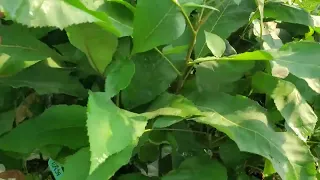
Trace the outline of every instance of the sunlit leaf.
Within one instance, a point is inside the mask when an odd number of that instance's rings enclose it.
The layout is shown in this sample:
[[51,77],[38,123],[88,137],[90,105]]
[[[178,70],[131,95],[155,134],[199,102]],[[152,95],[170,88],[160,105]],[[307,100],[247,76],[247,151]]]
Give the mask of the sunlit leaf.
[[261,72],[259,72],[253,76],[252,80],[254,88],[260,92],[265,93],[273,98],[276,106],[282,115],[286,120],[286,122],[291,129],[298,135],[298,137],[304,141],[306,141],[308,137],[312,135],[313,131],[318,119],[312,109],[299,92],[293,84],[287,81],[281,80],[274,77]]
[[223,39],[218,36],[218,35],[211,33],[205,31],[206,43],[208,47],[214,56],[215,55],[217,57],[221,57],[224,53],[226,49],[226,45]]
[[90,159],[91,163],[90,168],[90,174],[92,173],[111,156],[122,151],[127,147],[136,142],[139,137],[143,134],[147,121],[146,117],[127,111],[121,109],[114,105],[112,101],[107,99],[104,93],[90,93],[88,105],[88,118],[87,123],[90,146],[91,155]]
[[315,179],[316,172],[315,168],[314,159],[307,145],[297,137],[290,133],[276,133],[268,123],[267,116],[264,109],[255,102],[245,97],[239,96],[232,96],[224,94],[218,94],[214,96],[210,94],[204,94],[195,93],[189,97],[200,109],[207,113],[207,117],[195,119],[197,122],[210,125],[227,134],[230,138],[236,142],[240,150],[257,154],[262,156],[270,160],[276,170],[283,179],[288,180]]

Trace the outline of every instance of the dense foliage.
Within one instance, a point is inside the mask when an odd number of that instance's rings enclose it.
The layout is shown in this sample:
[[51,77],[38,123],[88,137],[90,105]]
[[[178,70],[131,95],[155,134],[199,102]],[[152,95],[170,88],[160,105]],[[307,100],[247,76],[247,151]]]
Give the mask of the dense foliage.
[[0,178],[19,175],[31,180],[52,179],[54,175],[47,166],[53,161],[64,168],[59,180],[100,180],[109,179],[130,180],[134,179],[191,180],[253,180],[262,179],[311,180],[320,178],[318,163],[320,156],[320,128],[317,122],[320,111],[320,0],[295,1],[287,0],[94,0],[0,0],[0,162],[7,170],[0,174]]

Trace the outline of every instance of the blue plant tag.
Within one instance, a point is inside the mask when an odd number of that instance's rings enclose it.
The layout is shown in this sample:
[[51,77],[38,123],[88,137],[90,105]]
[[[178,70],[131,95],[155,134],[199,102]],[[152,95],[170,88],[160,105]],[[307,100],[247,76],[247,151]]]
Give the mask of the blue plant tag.
[[48,164],[51,171],[54,176],[55,180],[59,180],[63,175],[63,170],[61,166],[53,160],[51,159],[49,159]]

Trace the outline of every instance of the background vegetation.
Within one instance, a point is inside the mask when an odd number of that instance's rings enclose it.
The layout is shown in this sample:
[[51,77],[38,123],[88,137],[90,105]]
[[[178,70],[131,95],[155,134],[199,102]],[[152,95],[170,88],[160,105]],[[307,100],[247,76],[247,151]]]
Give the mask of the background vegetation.
[[181,180],[196,179],[207,180],[255,180],[259,179],[310,180],[320,178],[318,163],[320,152],[320,131],[318,121],[320,110],[320,0],[136,0],[0,0],[1,21],[0,30],[0,150],[1,178],[31,179],[90,180],[116,179],[123,180],[144,179]]

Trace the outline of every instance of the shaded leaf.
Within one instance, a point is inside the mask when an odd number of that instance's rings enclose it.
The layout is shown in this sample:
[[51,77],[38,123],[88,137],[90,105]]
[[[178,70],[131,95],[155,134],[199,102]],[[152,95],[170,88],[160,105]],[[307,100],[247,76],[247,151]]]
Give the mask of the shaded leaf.
[[27,33],[17,26],[1,26],[0,31],[0,39],[1,37],[0,46],[0,76],[9,76],[15,74],[25,68],[31,66],[40,61],[45,60],[61,60],[60,56],[46,45],[41,42],[31,35]]
[[70,62],[76,64],[76,66],[77,70],[78,70],[85,73],[85,74],[94,75],[99,73],[97,72],[96,72],[90,64],[87,57],[86,58],[86,54],[69,43],[64,43],[66,44],[61,44],[54,46],[62,55],[62,57],[66,62]]
[[13,76],[2,78],[0,78],[0,83],[16,88],[25,87],[29,87],[35,89],[38,94],[61,93],[71,95],[78,97],[87,97],[87,91],[82,85],[76,77],[69,76],[71,72],[69,69],[57,68],[49,68],[46,64],[42,63],[37,63],[37,64],[25,69]]
[[[186,25],[185,20],[182,14],[179,10],[176,4],[171,0],[152,1],[148,0],[141,0],[137,2],[137,8],[135,14],[134,22],[133,39],[133,53],[144,52],[150,50],[159,45],[168,44],[172,42],[176,39],[183,34]],[[150,12],[154,12],[151,15]]]
[[226,166],[229,168],[237,169],[239,166],[243,165],[250,154],[249,153],[241,152],[237,146],[233,141],[229,140],[225,142],[219,147],[219,154],[225,166]]
[[157,145],[150,143],[146,142],[148,143],[146,143],[140,147],[140,150],[138,154],[140,160],[144,162],[153,162],[157,160],[159,156],[159,147]]
[[247,72],[254,67],[255,62],[253,61],[240,62],[224,61],[220,61],[219,60],[215,61],[205,62],[200,64],[196,68],[196,80],[199,91],[215,92],[223,89],[223,86],[230,85],[230,83],[234,82],[242,78],[246,72]]
[[85,114],[85,108],[80,106],[75,105],[71,106],[62,105],[58,105],[50,108],[40,115],[23,123],[9,133],[0,138],[0,148],[1,150],[14,152],[26,154],[31,152],[35,149],[49,144],[62,145],[74,149],[81,147],[88,144],[87,134],[85,126],[86,115]]
[[107,99],[104,93],[90,93],[88,104],[88,108],[87,112],[88,118],[87,123],[90,146],[91,155],[90,159],[91,163],[90,168],[90,174],[92,173],[108,159],[111,155],[125,151],[124,149],[134,143],[144,132],[147,121],[146,117],[133,113],[123,110],[114,105],[112,101]]
[[[126,174],[119,177],[118,180],[150,180],[151,177],[148,177],[143,175],[139,173],[132,173],[130,174]],[[151,179],[155,179],[157,178],[153,178]]]
[[114,35],[95,24],[80,24],[82,25],[77,25],[66,28],[68,35],[69,39],[72,44],[86,54],[92,67],[101,74],[104,74],[105,70],[108,65],[112,60],[112,57],[116,50],[118,43],[117,37]]
[[206,46],[205,34],[204,31],[215,34],[219,36],[224,39],[227,39],[233,32],[237,30],[241,27],[248,23],[250,14],[251,12],[255,11],[256,7],[253,1],[249,0],[242,0],[238,6],[233,0],[221,0],[217,1],[213,1],[216,5],[219,11],[212,11],[212,14],[210,16],[200,29],[197,38],[197,42],[195,48],[196,58],[206,55],[210,51]]
[[111,63],[107,70],[106,75],[105,90],[107,98],[108,97],[112,97],[119,93],[120,91],[124,89],[130,84],[131,80],[134,75],[135,71],[135,65],[133,61],[127,58],[117,58],[116,60]]
[[162,180],[191,180],[195,179],[208,180],[214,179],[221,180],[226,180],[228,179],[227,172],[226,168],[219,163],[218,161],[210,159],[209,157],[202,156],[194,157],[189,158],[182,162],[178,169],[173,171],[162,177]]
[[11,111],[4,112],[0,112],[0,136],[5,133],[9,131],[13,128],[14,118],[15,113],[14,110],[9,110]]
[[236,142],[240,150],[257,154],[262,156],[270,160],[282,179],[287,180],[314,179],[316,174],[314,159],[306,144],[290,133],[282,133],[274,132],[272,128],[268,123],[266,114],[264,109],[255,102],[241,96],[232,96],[224,94],[218,94],[214,96],[211,94],[200,93],[195,93],[189,96],[200,109],[207,113],[207,117],[203,118],[197,118],[196,121],[202,123],[210,125],[227,134],[230,138]]
[[122,102],[125,108],[130,109],[149,102],[154,99],[160,94],[169,88],[170,84],[174,81],[177,76],[176,72],[172,68],[167,61],[164,60],[162,56],[155,51],[150,51],[145,53],[135,55],[132,60],[135,64],[135,73],[132,79],[130,84],[127,88],[122,91]]
[[301,96],[299,92],[293,84],[287,81],[281,80],[274,77],[261,72],[258,72],[253,76],[252,81],[253,87],[260,92],[265,93],[273,98],[277,108],[285,119],[287,124],[298,136],[298,137],[304,141],[306,141],[308,137],[312,135],[316,124],[318,119],[316,115],[312,109],[302,96]]

